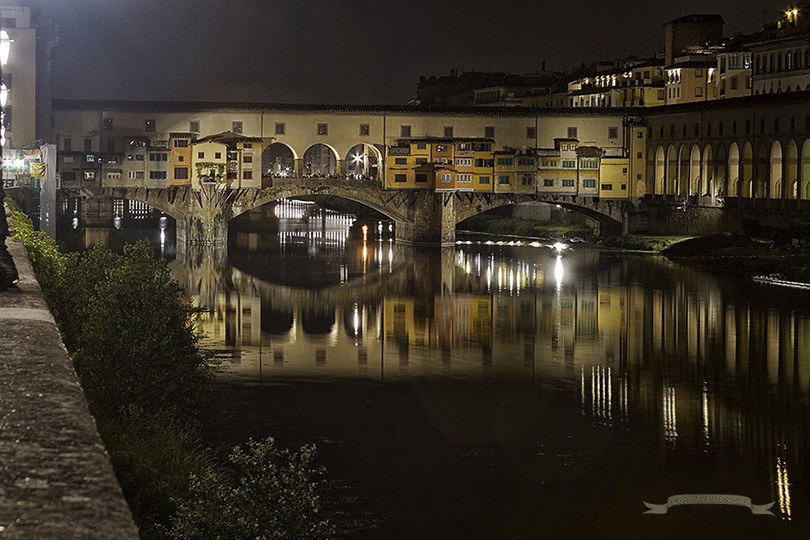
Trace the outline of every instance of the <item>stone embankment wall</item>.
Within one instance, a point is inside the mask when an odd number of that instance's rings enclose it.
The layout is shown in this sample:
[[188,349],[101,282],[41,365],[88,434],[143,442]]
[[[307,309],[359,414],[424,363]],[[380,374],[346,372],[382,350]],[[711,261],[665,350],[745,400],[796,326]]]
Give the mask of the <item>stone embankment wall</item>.
[[30,539],[137,540],[138,533],[93,420],[57,327],[47,307],[23,246],[17,242],[7,241],[20,275],[19,291],[0,292],[0,539]]

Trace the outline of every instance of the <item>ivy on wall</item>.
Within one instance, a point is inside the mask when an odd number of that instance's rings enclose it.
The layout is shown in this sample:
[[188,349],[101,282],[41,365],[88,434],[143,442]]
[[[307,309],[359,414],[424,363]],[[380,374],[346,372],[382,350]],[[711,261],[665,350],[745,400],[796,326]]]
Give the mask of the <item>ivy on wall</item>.
[[209,173],[209,171],[214,170],[216,171],[215,175],[217,180],[221,180],[225,174],[225,164],[221,163],[207,162],[200,162],[195,165],[196,174],[198,179],[210,176],[207,174],[203,175],[203,172]]

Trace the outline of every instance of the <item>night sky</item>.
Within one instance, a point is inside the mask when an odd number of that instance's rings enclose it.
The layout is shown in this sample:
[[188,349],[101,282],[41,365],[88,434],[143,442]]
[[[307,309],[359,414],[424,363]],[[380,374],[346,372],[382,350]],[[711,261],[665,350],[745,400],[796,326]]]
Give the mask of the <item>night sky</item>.
[[692,13],[719,13],[725,18],[724,34],[759,31],[764,21],[774,20],[789,3],[785,0],[683,0],[678,2],[655,0],[622,0],[614,2],[592,0],[487,2],[476,0],[359,1],[355,0],[38,0],[45,12],[51,13],[59,28],[60,44],[54,51],[54,98],[80,99],[247,101],[286,103],[403,104],[416,97],[415,87],[420,75],[447,75],[451,70],[529,73],[540,70],[545,60],[547,69],[569,71],[583,63],[629,56],[650,57],[664,44],[664,22]]

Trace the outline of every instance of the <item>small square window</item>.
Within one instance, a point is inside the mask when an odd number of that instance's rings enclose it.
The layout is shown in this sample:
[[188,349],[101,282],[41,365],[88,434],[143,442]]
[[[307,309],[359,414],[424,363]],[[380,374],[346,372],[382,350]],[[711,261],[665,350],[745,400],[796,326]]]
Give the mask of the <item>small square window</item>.
[[198,159],[204,159],[204,152],[198,152]]
[[451,138],[453,137],[453,126],[445,126],[444,129],[444,137]]
[[359,135],[362,136],[369,136],[370,132],[370,128],[369,124],[360,124],[359,127]]
[[145,131],[148,132],[154,132],[156,129],[156,121],[153,119],[147,119],[145,122]]
[[233,121],[232,124],[232,132],[238,134],[242,134],[243,132],[243,122],[241,121]]
[[111,118],[104,118],[103,123],[103,130],[112,130],[113,128],[113,119]]
[[495,136],[495,130],[494,126],[485,126],[484,129],[484,137],[489,138],[494,138]]
[[568,138],[573,138],[573,139],[577,138],[577,127],[569,127],[567,128]]
[[285,123],[275,123],[275,134],[278,135],[284,135],[286,127]]
[[190,121],[189,126],[189,131],[192,133],[200,133],[200,125],[199,121]]
[[328,135],[328,124],[324,123],[321,123],[317,124],[317,135],[322,136],[324,136]]
[[401,137],[410,137],[411,135],[411,126],[409,125],[401,125],[400,134]]
[[526,138],[528,139],[532,139],[536,138],[536,128],[532,126],[533,127],[527,127],[526,130]]
[[618,127],[609,127],[608,130],[608,138],[613,139],[618,138]]

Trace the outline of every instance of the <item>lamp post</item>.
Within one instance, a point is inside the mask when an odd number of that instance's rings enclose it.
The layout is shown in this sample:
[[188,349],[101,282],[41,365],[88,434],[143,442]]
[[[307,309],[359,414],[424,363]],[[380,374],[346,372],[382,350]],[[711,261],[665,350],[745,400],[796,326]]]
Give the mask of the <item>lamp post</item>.
[[6,237],[9,233],[4,205],[5,194],[4,190],[2,153],[5,142],[5,114],[4,109],[8,92],[3,80],[2,68],[6,65],[10,50],[11,39],[5,30],[0,30],[0,292],[14,287],[14,283],[18,278],[17,269],[6,245]]

